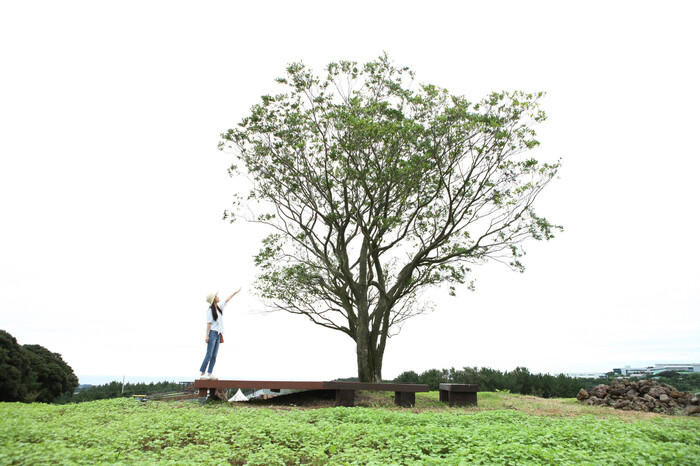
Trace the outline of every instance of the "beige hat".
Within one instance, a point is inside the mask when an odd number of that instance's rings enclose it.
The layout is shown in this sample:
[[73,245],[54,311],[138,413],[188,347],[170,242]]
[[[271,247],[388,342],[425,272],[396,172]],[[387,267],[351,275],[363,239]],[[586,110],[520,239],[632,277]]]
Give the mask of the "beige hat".
[[206,297],[206,301],[211,305],[215,299],[218,294],[218,292],[214,292],[216,293],[211,293]]

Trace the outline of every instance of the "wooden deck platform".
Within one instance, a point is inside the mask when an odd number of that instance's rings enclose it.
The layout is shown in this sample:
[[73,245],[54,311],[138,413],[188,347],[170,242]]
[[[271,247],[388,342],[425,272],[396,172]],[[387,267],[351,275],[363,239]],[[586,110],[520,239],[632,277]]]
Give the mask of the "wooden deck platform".
[[200,379],[195,381],[194,387],[199,389],[199,397],[206,397],[208,390],[212,395],[214,390],[221,389],[268,389],[275,391],[284,389],[307,390],[334,390],[336,394],[336,404],[340,406],[354,406],[355,392],[359,390],[376,391],[395,391],[395,404],[406,407],[415,406],[415,392],[429,392],[429,386],[424,384],[365,383],[359,382],[330,382],[308,381],[261,381],[239,380],[214,380]]

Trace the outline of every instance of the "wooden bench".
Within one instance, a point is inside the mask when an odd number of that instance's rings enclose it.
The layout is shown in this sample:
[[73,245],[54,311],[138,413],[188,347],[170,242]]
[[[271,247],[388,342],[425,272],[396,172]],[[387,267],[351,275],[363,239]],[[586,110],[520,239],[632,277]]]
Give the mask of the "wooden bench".
[[207,397],[207,390],[212,396],[217,389],[269,389],[274,392],[283,389],[308,390],[334,390],[336,395],[336,406],[354,406],[355,392],[359,390],[376,391],[395,391],[395,404],[400,406],[407,407],[415,406],[415,392],[429,392],[429,386],[424,384],[365,383],[357,382],[324,382],[302,381],[260,381],[238,380],[214,380],[200,379],[195,381],[195,388],[199,389],[199,397]]
[[456,406],[477,405],[477,400],[478,384],[465,384],[439,383],[439,394],[441,402],[449,402],[450,406],[458,405]]

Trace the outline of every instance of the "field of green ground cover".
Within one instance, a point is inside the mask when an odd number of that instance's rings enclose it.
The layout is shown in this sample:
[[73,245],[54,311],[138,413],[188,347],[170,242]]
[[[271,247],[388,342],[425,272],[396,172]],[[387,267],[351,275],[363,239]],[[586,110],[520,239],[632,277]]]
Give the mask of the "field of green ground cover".
[[579,405],[572,400],[549,400],[501,393],[479,393],[479,408],[448,408],[439,403],[435,392],[418,395],[416,409],[396,408],[385,402],[388,398],[369,398],[365,407],[345,408],[317,408],[232,405],[224,403],[201,406],[196,402],[140,402],[127,399],[107,400],[68,405],[0,403],[0,464],[171,462],[175,463],[286,464],[456,464],[469,462],[518,464],[529,463],[586,464],[700,464],[700,419],[625,412]]

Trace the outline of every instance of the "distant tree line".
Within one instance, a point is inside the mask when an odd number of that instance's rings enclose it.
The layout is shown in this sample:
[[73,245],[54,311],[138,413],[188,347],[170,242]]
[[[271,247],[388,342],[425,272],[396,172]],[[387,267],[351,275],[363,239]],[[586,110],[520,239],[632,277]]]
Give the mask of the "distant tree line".
[[[438,390],[440,383],[479,384],[479,391],[488,391],[507,390],[513,393],[538,396],[545,398],[555,397],[562,398],[570,398],[575,397],[581,388],[590,388],[599,384],[608,384],[617,376],[611,372],[600,378],[580,378],[567,376],[563,374],[555,375],[537,373],[533,375],[527,368],[517,367],[512,371],[503,371],[487,368],[465,367],[460,370],[454,368],[446,369],[431,369],[418,374],[413,371],[408,371],[399,375],[393,382],[398,383],[419,383],[429,385],[431,390]],[[650,378],[674,386],[679,390],[695,392],[700,390],[700,374],[681,374],[674,372],[666,372],[653,376],[644,377],[639,379]]]
[[54,353],[40,345],[20,345],[14,337],[4,330],[0,330],[0,401],[11,402],[41,402],[50,403],[59,402],[70,398],[79,383],[77,377],[70,366],[64,362],[60,354]]
[[606,383],[607,379],[585,379],[571,377],[561,374],[555,376],[547,374],[532,374],[527,368],[517,367],[512,371],[501,371],[489,368],[464,367],[463,369],[431,369],[419,374],[413,371],[403,372],[393,382],[400,383],[420,383],[429,385],[431,390],[437,390],[440,383],[478,384],[480,391],[508,390],[512,393],[531,395],[547,398],[552,397],[575,397],[580,389],[600,383]]
[[130,397],[134,395],[150,395],[158,393],[178,392],[182,390],[181,384],[174,382],[140,383],[133,384],[128,382],[122,386],[122,382],[114,381],[103,385],[96,385],[81,390],[68,401],[73,402],[81,402],[123,397]]
[[126,384],[116,381],[103,385],[92,386],[74,393],[79,386],[79,381],[72,369],[62,358],[60,354],[54,353],[40,345],[20,345],[12,335],[4,330],[0,330],[0,402],[23,402],[66,403],[87,401],[136,395],[150,395],[156,393],[180,391],[181,387],[178,383],[170,382]]
[[682,392],[688,391],[693,393],[700,392],[700,373],[681,373],[673,371],[665,371],[651,377],[647,377],[672,386]]

